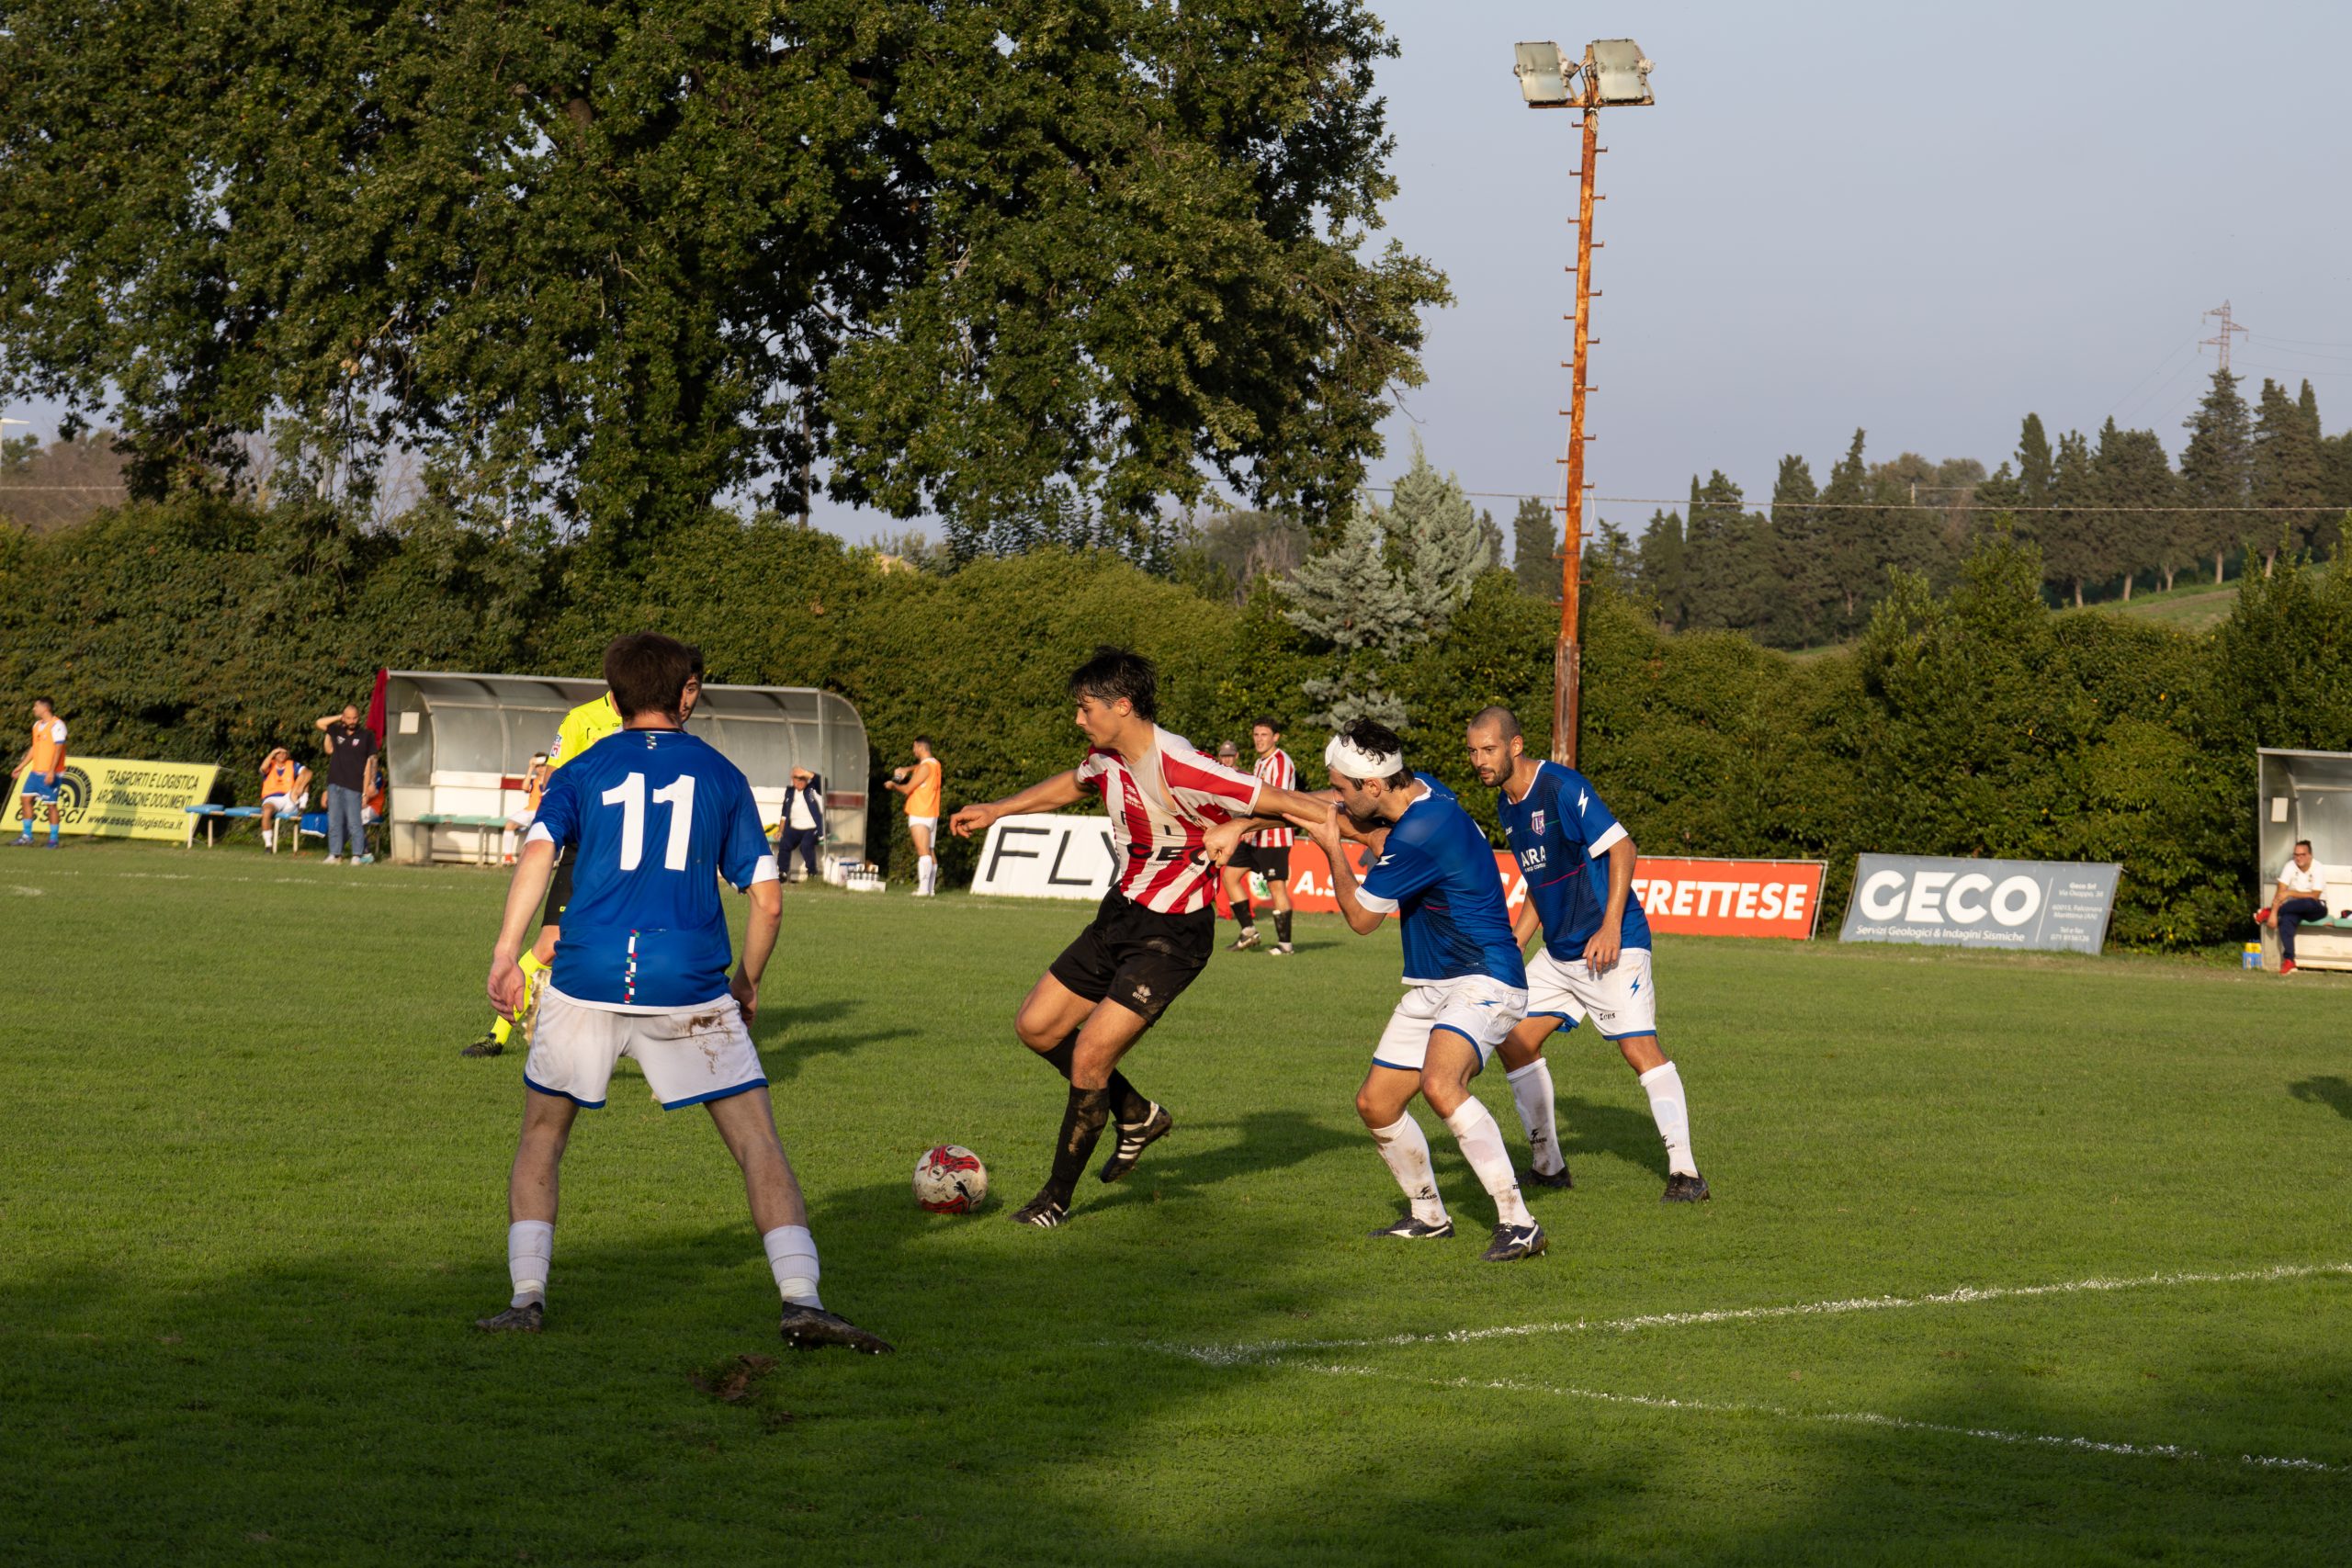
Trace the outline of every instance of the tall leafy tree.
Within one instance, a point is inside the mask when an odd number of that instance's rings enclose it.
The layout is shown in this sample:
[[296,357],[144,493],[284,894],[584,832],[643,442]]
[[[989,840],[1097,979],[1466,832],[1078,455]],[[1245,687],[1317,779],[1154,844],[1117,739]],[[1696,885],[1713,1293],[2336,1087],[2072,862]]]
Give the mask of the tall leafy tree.
[[2122,575],[2122,597],[2130,600],[2138,570],[2155,570],[2168,587],[2182,562],[2173,547],[2177,515],[2169,510],[2177,502],[2176,482],[2166,453],[2154,431],[2120,429],[2111,415],[2101,428],[2093,461],[2102,505],[2111,509],[2102,520],[2115,561]]
[[1847,454],[1833,468],[1821,494],[1826,574],[1834,599],[1836,634],[1842,637],[1859,630],[1882,576],[1884,564],[1880,548],[1879,521],[1869,502],[1872,500],[1864,456],[1865,431],[1856,430]]
[[793,511],[819,477],[834,496],[981,531],[1056,516],[1145,520],[1218,479],[1250,499],[1332,517],[1361,479],[1390,386],[1418,380],[1419,310],[1445,298],[1442,277],[1397,247],[1374,245],[1392,150],[1373,72],[1396,48],[1361,0],[1093,0],[1076,8],[1038,0],[660,0],[639,6],[543,6],[22,0],[0,30],[0,394],[40,394],[119,421],[142,493],[219,474],[265,425],[319,474],[364,477],[388,449],[424,452],[435,487],[492,515],[529,508],[619,547],[729,493],[752,492]]
[[[2270,574],[2279,549],[2310,550],[2325,514],[2324,457],[2318,434],[2315,399],[2307,410],[2279,384],[2265,377],[2258,398],[2253,434],[2253,502],[2275,513],[2275,520],[2266,516],[2258,541],[2264,556],[2266,576]],[[2309,398],[2310,386],[2305,380],[2302,392]]]
[[2240,510],[2250,503],[2253,478],[2252,423],[2246,403],[2238,389],[2239,377],[2217,367],[2198,408],[2184,423],[2190,434],[2179,465],[2180,491],[2188,513],[2185,541],[2195,553],[2212,559],[2214,583],[2222,582],[2227,553],[2244,541],[2247,518]]
[[1522,592],[1535,597],[1555,601],[1559,597],[1561,582],[1559,554],[1562,543],[1556,511],[1550,503],[1532,496],[1521,499],[1512,520],[1513,545],[1512,557],[1514,577]]
[[2037,509],[2052,505],[2056,480],[2057,459],[2052,449],[2044,424],[2038,413],[2029,412],[2022,422],[2018,453],[2017,482],[2020,506]]
[[1817,501],[1819,492],[1805,458],[1792,453],[1781,457],[1771,496],[1771,519],[1777,548],[1775,564],[1781,600],[1776,641],[1788,647],[1809,647],[1829,639],[1827,614],[1835,593],[1825,547],[1827,532]]
[[2045,579],[2070,592],[2075,607],[2083,606],[2086,582],[2101,581],[2119,569],[2104,531],[2098,479],[2087,440],[2077,432],[2069,432],[2060,437],[2048,491],[2050,512],[2040,514],[2041,526],[2037,531],[2041,544]]
[[1654,602],[1661,625],[1671,630],[1687,625],[1685,603],[1686,550],[1682,518],[1677,511],[1657,510],[1648,522],[1635,548],[1640,586]]

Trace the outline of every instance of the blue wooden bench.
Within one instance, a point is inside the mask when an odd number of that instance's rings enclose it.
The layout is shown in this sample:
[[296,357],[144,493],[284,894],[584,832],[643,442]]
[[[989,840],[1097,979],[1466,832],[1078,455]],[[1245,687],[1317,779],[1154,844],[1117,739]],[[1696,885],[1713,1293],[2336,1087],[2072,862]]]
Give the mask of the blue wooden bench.
[[204,826],[208,847],[214,846],[216,828],[224,820],[234,826],[236,822],[246,819],[257,819],[261,814],[260,807],[228,807],[208,804],[185,807],[188,818],[188,835],[184,848],[192,848],[197,825],[200,819]]

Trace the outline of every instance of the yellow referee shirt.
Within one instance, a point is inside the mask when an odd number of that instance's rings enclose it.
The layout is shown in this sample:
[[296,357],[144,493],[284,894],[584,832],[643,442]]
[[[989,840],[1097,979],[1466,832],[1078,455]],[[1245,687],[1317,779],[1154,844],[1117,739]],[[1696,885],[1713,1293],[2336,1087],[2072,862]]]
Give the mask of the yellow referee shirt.
[[579,756],[602,739],[623,728],[623,721],[608,692],[569,711],[561,722],[557,739],[548,751],[548,766],[550,773]]

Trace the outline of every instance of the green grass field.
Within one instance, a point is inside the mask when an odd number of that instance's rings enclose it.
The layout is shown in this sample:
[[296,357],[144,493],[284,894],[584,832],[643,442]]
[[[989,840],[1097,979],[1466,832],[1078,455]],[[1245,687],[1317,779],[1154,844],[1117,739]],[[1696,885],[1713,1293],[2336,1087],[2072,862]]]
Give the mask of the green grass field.
[[[892,1359],[781,1353],[773,1290],[729,1161],[701,1112],[662,1113],[628,1066],[572,1141],[546,1335],[486,1340],[467,1325],[505,1299],[503,1190],[520,1098],[518,1058],[466,1062],[502,881],[479,871],[333,868],[233,849],[75,845],[0,858],[0,907],[19,967],[0,1035],[0,1562],[227,1563],[1283,1563],[2343,1562],[2352,1550],[2352,982],[2121,958],[2092,961],[1673,940],[1658,954],[1667,1045],[1683,1067],[1710,1205],[1661,1207],[1662,1158],[1633,1075],[1587,1032],[1553,1046],[1575,1190],[1531,1197],[1555,1240],[1548,1258],[1503,1268],[1476,1262],[1492,1213],[1440,1126],[1431,1139],[1462,1236],[1414,1247],[1364,1237],[1400,1206],[1350,1100],[1395,989],[1396,942],[1305,919],[1295,959],[1221,955],[1130,1064],[1181,1123],[1125,1187],[1088,1187],[1069,1227],[1040,1234],[1004,1219],[1040,1180],[1062,1089],[1010,1039],[1009,1011],[1086,908],[794,890],[758,1032],[824,1258],[828,1302],[898,1340]],[[921,1149],[967,1142],[992,1167],[989,1211],[958,1220],[917,1212],[906,1179]],[[1509,1093],[1494,1071],[1481,1088],[1517,1144]]]

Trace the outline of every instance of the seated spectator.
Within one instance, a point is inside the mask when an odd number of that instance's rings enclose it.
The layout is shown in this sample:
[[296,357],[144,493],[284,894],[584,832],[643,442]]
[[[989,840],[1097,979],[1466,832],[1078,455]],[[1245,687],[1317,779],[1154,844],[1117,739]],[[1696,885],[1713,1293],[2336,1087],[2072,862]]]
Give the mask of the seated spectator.
[[2300,840],[2294,845],[2291,857],[2278,876],[2273,903],[2268,908],[2257,912],[2257,920],[2275,920],[2278,933],[2281,960],[2278,972],[2282,976],[2295,972],[2295,939],[2299,924],[2327,919],[2328,911],[2324,897],[2326,884],[2324,874],[2314,863],[2311,840]]
[[[778,865],[795,881],[818,877],[817,852],[824,832],[822,787],[820,778],[807,768],[793,768],[778,839]],[[801,857],[804,870],[794,874],[789,863],[796,850]]]
[[508,817],[503,841],[502,863],[511,865],[515,863],[516,834],[527,831],[534,821],[551,772],[548,753],[541,752],[534,754],[523,781],[525,798],[523,806]]
[[311,781],[311,772],[293,760],[288,748],[282,746],[272,748],[261,763],[260,832],[266,850],[276,852],[277,819],[288,816],[297,821],[297,834],[292,849],[300,851],[300,818],[307,807],[308,793]]

